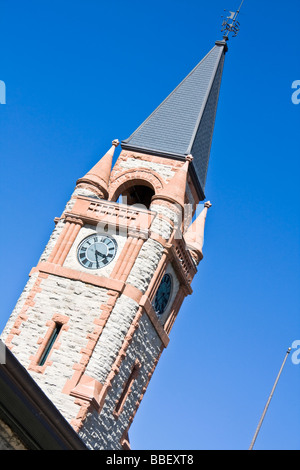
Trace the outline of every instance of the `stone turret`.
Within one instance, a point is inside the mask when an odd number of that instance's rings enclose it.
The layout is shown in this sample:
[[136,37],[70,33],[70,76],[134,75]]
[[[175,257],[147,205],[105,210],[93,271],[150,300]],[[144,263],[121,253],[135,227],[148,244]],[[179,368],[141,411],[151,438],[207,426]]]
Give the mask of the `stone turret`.
[[95,192],[98,197],[102,199],[107,199],[108,195],[108,190],[113,158],[115,150],[115,148],[119,145],[119,141],[116,139],[112,141],[112,145],[108,152],[104,155],[101,159],[84,177],[80,178],[77,182],[77,188],[82,188],[92,190],[90,191]]

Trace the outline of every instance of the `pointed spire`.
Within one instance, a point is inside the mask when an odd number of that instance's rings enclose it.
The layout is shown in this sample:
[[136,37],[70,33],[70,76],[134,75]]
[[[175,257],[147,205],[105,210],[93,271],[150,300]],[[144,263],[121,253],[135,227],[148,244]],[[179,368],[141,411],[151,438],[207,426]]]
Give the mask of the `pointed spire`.
[[192,155],[187,155],[186,160],[183,166],[178,170],[176,172],[172,179],[157,193],[153,196],[152,201],[162,199],[172,203],[177,203],[184,209],[185,199],[188,169],[190,163],[193,159]]
[[81,178],[77,181],[77,185],[85,184],[93,187],[97,190],[97,194],[104,199],[107,199],[108,195],[108,190],[109,182],[111,171],[112,164],[115,148],[119,145],[119,141],[116,139],[112,141],[112,146],[108,151],[101,159],[85,176]]
[[208,209],[211,207],[211,203],[208,201],[204,203],[204,208],[200,214],[193,223],[188,229],[184,235],[184,239],[186,243],[187,248],[191,251],[194,256],[195,260],[197,264],[202,260],[203,256],[204,233],[205,225],[206,218]]
[[139,152],[148,153],[174,159],[183,160],[187,154],[193,154],[194,160],[190,168],[190,172],[201,201],[205,198],[204,191],[209,159],[218,100],[221,83],[225,54],[228,48],[225,40],[217,41],[212,49],[190,73],[141,125],[129,138],[121,142],[122,148]]

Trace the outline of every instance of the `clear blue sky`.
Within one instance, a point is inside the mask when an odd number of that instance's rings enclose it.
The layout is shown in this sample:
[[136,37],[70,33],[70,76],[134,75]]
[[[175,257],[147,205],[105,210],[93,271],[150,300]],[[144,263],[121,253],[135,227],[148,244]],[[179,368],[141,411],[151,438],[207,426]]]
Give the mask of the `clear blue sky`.
[[[170,344],[164,352],[132,426],[130,436],[133,449],[247,449],[287,349],[293,341],[300,339],[299,298],[299,174],[300,170],[299,147],[300,105],[292,104],[292,81],[300,80],[299,23],[300,4],[298,0],[274,1],[245,0],[240,18],[241,30],[237,38],[230,40],[224,72],[205,195],[214,204],[208,213],[203,260],[192,286],[194,293],[185,302],[172,332]],[[0,0],[0,39],[1,47],[0,78],[7,86],[7,105],[0,105],[1,202],[1,295],[0,332],[4,326],[54,227],[53,218],[60,215],[73,190],[75,183],[109,148],[113,139],[125,139],[181,81],[221,37],[220,28],[223,8],[236,9],[240,0],[158,0],[146,1],[59,0]],[[257,449],[300,449],[300,365],[294,365],[289,357],[256,444]]]

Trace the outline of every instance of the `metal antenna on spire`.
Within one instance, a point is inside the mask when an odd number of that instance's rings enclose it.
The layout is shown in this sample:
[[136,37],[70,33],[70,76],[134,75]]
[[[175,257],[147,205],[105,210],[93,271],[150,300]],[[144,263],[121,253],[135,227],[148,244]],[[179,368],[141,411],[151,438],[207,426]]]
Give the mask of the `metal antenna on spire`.
[[224,17],[223,15],[222,18],[224,18],[222,25],[221,32],[223,32],[223,39],[227,41],[229,38],[229,33],[233,33],[233,37],[236,37],[240,29],[240,24],[237,20],[241,8],[244,2],[244,0],[242,0],[241,4],[237,11],[233,12],[228,10],[223,10],[228,14],[229,12],[229,16]]

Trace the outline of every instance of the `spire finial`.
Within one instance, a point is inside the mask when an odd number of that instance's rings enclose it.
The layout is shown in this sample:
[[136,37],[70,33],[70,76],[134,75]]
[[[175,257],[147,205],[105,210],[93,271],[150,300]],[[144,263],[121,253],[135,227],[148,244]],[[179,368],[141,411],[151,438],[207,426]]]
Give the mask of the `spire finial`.
[[114,139],[112,142],[112,145],[116,147],[119,145],[119,140],[118,139]]
[[227,15],[225,19],[222,15],[223,20],[221,32],[223,32],[224,33],[223,38],[227,42],[229,38],[229,33],[233,33],[233,37],[236,37],[238,33],[240,28],[240,24],[237,20],[241,8],[244,2],[244,0],[242,0],[240,6],[237,11],[233,12],[228,10],[223,10],[228,13],[226,14],[230,13],[228,17]]

